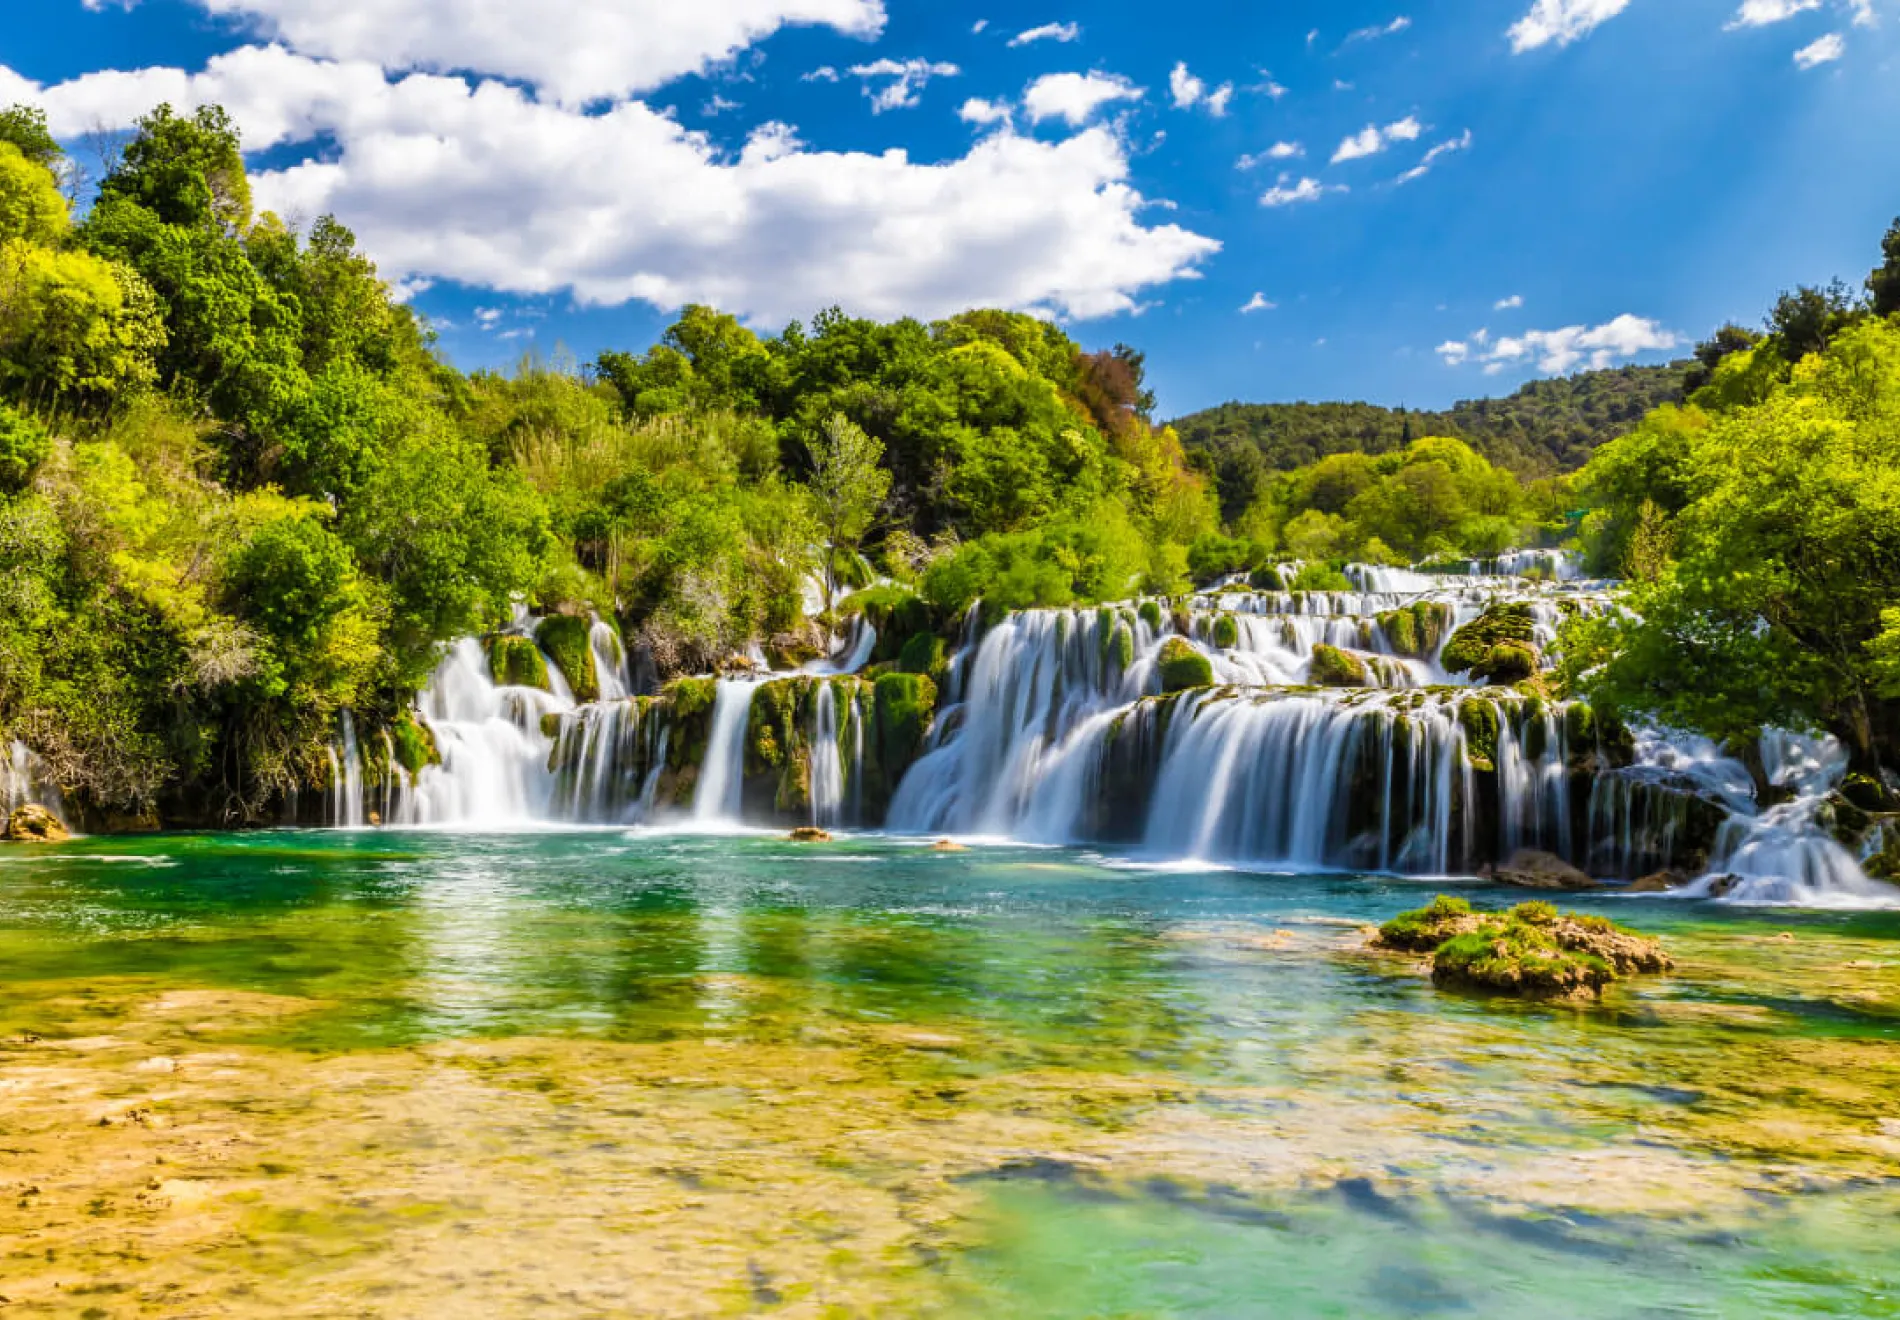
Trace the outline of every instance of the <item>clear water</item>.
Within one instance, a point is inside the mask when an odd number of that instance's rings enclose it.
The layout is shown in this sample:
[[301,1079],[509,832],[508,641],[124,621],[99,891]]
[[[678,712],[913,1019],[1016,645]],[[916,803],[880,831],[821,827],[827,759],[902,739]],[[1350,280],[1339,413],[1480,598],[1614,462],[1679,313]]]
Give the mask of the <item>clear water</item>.
[[[0,1286],[26,1314],[668,1314],[1142,1316],[1704,1316],[1899,1315],[1900,915],[1753,911],[1677,901],[1599,899],[1589,905],[1668,938],[1682,968],[1587,1008],[1519,1005],[1437,993],[1412,965],[1365,951],[1362,927],[1430,897],[1429,883],[1133,867],[1081,851],[1005,848],[949,853],[878,838],[807,848],[774,839],[584,832],[486,836],[393,831],[100,841],[0,854]],[[1480,905],[1522,896],[1471,888]]]

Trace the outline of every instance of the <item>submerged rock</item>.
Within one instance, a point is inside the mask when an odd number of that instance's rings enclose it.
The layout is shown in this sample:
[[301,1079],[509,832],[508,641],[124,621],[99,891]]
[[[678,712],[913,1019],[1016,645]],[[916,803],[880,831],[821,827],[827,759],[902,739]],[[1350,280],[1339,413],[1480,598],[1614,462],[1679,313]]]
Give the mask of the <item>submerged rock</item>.
[[940,839],[933,846],[933,851],[941,853],[959,853],[968,851],[966,846],[949,839]]
[[833,836],[829,831],[816,827],[807,826],[794,829],[788,836],[788,841],[800,843],[827,843],[833,841]]
[[1484,918],[1473,911],[1468,901],[1462,898],[1440,895],[1427,908],[1402,914],[1380,927],[1373,941],[1376,946],[1403,952],[1430,953],[1457,936],[1473,932],[1482,926]]
[[40,843],[54,843],[66,841],[71,837],[65,826],[46,807],[29,803],[14,810],[6,823],[4,839],[11,842]]
[[1553,854],[1536,850],[1520,849],[1505,863],[1480,873],[1497,883],[1536,890],[1581,891],[1603,888],[1601,884],[1571,864]]
[[1624,892],[1634,894],[1667,892],[1680,888],[1689,883],[1691,877],[1680,871],[1664,869],[1639,878],[1626,887]]

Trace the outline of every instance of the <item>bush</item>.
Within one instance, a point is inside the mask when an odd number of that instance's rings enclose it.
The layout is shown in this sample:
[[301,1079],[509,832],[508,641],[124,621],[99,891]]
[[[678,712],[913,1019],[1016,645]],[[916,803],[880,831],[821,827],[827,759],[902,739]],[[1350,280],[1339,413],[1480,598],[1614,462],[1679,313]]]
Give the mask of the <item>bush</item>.
[[0,493],[15,493],[26,488],[38,468],[51,453],[51,438],[35,420],[18,412],[5,404],[0,402]]
[[1352,589],[1351,581],[1335,566],[1325,563],[1308,563],[1302,567],[1290,585],[1290,590],[1304,592],[1346,592]]

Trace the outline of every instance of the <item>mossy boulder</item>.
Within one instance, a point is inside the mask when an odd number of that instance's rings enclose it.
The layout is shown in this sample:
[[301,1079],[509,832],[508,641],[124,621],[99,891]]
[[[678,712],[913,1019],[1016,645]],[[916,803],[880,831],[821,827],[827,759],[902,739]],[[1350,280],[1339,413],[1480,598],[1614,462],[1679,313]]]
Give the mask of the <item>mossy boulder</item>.
[[1221,614],[1214,621],[1212,629],[1212,638],[1215,645],[1223,649],[1232,649],[1238,645],[1240,633],[1237,619],[1232,614]]
[[1309,682],[1321,687],[1366,687],[1371,685],[1372,677],[1366,662],[1361,658],[1338,648],[1323,643],[1315,646]]
[[1461,701],[1458,708],[1458,717],[1465,734],[1466,759],[1473,769],[1488,773],[1495,771],[1500,731],[1500,717],[1496,706],[1490,698],[1472,697]]
[[1497,685],[1515,684],[1535,677],[1541,669],[1541,655],[1536,647],[1527,642],[1505,641],[1492,646],[1481,662],[1472,668],[1471,673],[1474,679]]
[[1455,937],[1475,931],[1484,923],[1484,917],[1474,912],[1469,902],[1462,898],[1440,895],[1426,908],[1403,913],[1381,926],[1374,943],[1380,947],[1406,952],[1431,953]]
[[1133,631],[1126,623],[1118,622],[1108,636],[1106,662],[1112,673],[1125,673],[1133,665],[1136,653],[1136,645]]
[[1505,862],[1488,871],[1488,877],[1498,883],[1523,888],[1543,890],[1579,891],[1601,888],[1600,884],[1585,873],[1556,855],[1539,850],[1519,849]]
[[1159,631],[1163,621],[1163,611],[1159,602],[1152,599],[1141,600],[1136,616],[1152,630]]
[[1441,896],[1430,907],[1401,915],[1382,927],[1375,945],[1407,952],[1431,952],[1434,984],[1540,999],[1594,998],[1620,977],[1668,972],[1674,964],[1657,940],[1623,928],[1600,916],[1561,913],[1548,902],[1526,903],[1503,913],[1475,914],[1463,900]]
[[526,687],[549,692],[551,686],[546,661],[533,639],[512,635],[502,635],[492,639],[489,644],[489,664],[494,681],[501,686]]
[[1451,619],[1450,607],[1442,602],[1419,601],[1410,606],[1378,615],[1376,621],[1392,650],[1399,655],[1420,659],[1431,659],[1443,641]]
[[575,615],[557,614],[543,619],[536,627],[534,640],[560,671],[578,702],[586,703],[598,700],[600,692],[591,643],[591,621]]
[[1170,694],[1194,688],[1212,686],[1214,679],[1211,661],[1182,637],[1170,637],[1163,645],[1158,656],[1158,667],[1164,693]]
[[1535,628],[1530,604],[1522,602],[1494,602],[1476,619],[1457,630],[1443,649],[1443,665],[1452,674],[1467,673],[1483,665],[1496,647],[1507,641],[1530,646],[1534,642]]
[[7,819],[3,837],[5,841],[24,843],[57,843],[67,841],[70,836],[65,826],[44,806],[29,803],[16,808]]
[[[896,661],[908,640],[919,632],[940,631],[933,611],[927,602],[907,587],[888,583],[858,591],[837,603],[833,613],[840,622],[859,616],[877,630],[878,640],[872,658],[881,662]],[[984,602],[985,625],[991,625],[1001,619],[991,619],[989,606]]]

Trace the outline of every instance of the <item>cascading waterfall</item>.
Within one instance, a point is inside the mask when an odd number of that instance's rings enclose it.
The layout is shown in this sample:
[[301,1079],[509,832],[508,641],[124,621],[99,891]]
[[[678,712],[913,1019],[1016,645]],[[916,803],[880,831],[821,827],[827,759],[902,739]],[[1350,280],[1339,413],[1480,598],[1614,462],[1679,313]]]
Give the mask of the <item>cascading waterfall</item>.
[[367,822],[362,761],[352,713],[346,709],[340,714],[340,744],[331,748],[329,754],[331,774],[330,807],[330,823],[336,828],[362,828]]
[[816,694],[810,761],[812,825],[822,828],[836,827],[841,821],[845,786],[844,769],[840,749],[835,695],[829,684],[820,684]]
[[626,652],[618,635],[610,625],[596,618],[590,628],[590,650],[595,670],[600,702],[622,701],[631,695],[632,686],[627,667]]
[[694,795],[693,820],[703,826],[737,824],[742,814],[743,800],[745,738],[752,702],[762,680],[748,677],[720,679],[717,687],[706,754]]

